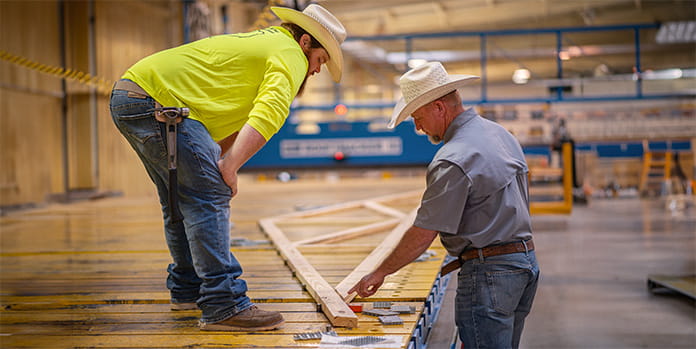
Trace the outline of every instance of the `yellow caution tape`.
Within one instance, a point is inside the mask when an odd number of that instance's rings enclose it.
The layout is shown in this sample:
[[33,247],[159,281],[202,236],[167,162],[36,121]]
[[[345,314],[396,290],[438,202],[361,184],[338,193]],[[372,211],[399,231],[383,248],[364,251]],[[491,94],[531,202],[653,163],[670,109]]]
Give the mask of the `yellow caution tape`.
[[0,59],[12,63],[22,66],[28,69],[51,75],[60,78],[75,81],[79,83],[97,87],[98,90],[103,93],[109,93],[113,84],[113,81],[85,73],[81,71],[70,69],[65,69],[61,67],[52,66],[33,61],[21,56],[16,55],[0,49]]

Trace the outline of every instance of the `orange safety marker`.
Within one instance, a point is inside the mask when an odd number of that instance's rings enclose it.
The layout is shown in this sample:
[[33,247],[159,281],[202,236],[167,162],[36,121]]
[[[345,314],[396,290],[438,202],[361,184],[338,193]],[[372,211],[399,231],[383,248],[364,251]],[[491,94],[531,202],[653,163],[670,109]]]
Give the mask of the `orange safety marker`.
[[363,303],[348,303],[349,307],[354,313],[358,313],[362,312],[363,305],[361,304]]

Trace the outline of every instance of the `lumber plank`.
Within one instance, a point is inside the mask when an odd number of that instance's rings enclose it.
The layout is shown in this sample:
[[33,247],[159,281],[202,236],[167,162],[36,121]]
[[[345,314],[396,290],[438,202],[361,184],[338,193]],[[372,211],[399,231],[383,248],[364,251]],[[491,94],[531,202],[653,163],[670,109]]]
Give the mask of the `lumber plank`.
[[[159,334],[110,336],[88,335],[79,335],[75,336],[67,335],[46,336],[26,335],[7,336],[2,338],[3,345],[7,347],[20,348],[63,348],[86,347],[133,348],[165,348],[170,347],[183,348],[218,348],[223,347],[252,348],[318,348],[318,340],[311,343],[296,341],[290,336],[282,336],[271,334],[255,334],[251,336],[245,333],[234,334],[230,333],[218,333],[214,332],[206,333],[201,332],[193,335],[166,335]],[[408,344],[409,336],[402,336],[402,347]]]
[[307,245],[321,242],[326,243],[334,243],[352,239],[353,238],[371,234],[391,228],[398,224],[399,220],[397,219],[390,219],[388,220],[351,228],[332,233],[314,237],[294,242],[293,246]]
[[278,222],[290,218],[303,218],[310,217],[349,210],[349,209],[356,208],[365,207],[365,201],[378,202],[388,202],[415,196],[422,194],[421,190],[408,191],[410,192],[385,195],[367,200],[358,200],[322,207],[316,209],[304,211],[295,212],[279,215],[272,217]]
[[[170,296],[168,291],[161,292],[112,292],[85,294],[55,294],[39,296],[31,295],[24,296],[4,294],[0,295],[0,305],[17,302],[21,297],[22,302],[35,303],[45,303],[80,304],[138,304],[169,303]],[[258,292],[250,289],[247,294],[255,302],[259,303],[280,302],[284,302],[288,303],[312,301],[312,296],[305,291]]]
[[[81,312],[77,313],[65,312],[18,311],[11,312],[2,312],[3,322],[3,326],[13,324],[18,325],[23,324],[51,322],[52,323],[60,323],[62,322],[78,324],[89,323],[89,324],[142,323],[160,323],[173,324],[180,323],[195,326],[200,312],[186,312],[172,311],[161,313],[131,313],[126,317],[118,313]],[[314,322],[327,323],[326,317],[321,312],[289,312],[283,314],[286,322]]]
[[368,217],[357,215],[354,216],[342,217],[324,217],[320,216],[300,218],[290,218],[279,221],[278,225],[284,227],[292,225],[298,225],[302,226],[313,225],[326,225],[330,226],[341,225],[370,224],[383,219],[383,217]]
[[[131,304],[124,303],[120,304],[108,304],[104,303],[86,304],[76,304],[54,303],[42,302],[44,303],[24,303],[20,297],[17,301],[3,304],[0,313],[12,311],[48,311],[78,313],[86,312],[115,313],[163,313],[170,312],[170,303]],[[317,312],[317,306],[312,302],[296,303],[266,303],[260,306],[265,310],[271,310],[285,312]],[[199,313],[199,310],[178,311],[184,313]]]
[[[157,334],[173,336],[184,335],[197,335],[201,333],[194,321],[189,320],[183,323],[146,323],[135,326],[131,323],[99,323],[62,321],[48,322],[42,322],[34,324],[9,324],[3,325],[3,333],[15,335],[27,334],[40,335],[61,335],[68,331],[73,335],[91,335],[98,333],[109,335],[138,335]],[[376,318],[366,316],[364,321],[359,328],[336,328],[335,330],[338,334],[347,336],[386,335],[408,335],[410,327],[415,323],[415,318],[410,320],[404,319],[404,325],[398,326],[382,326]],[[272,331],[275,336],[292,336],[297,333],[323,331],[329,323],[325,321],[310,322],[304,320],[296,322],[286,322],[282,328]]]
[[375,201],[365,201],[364,204],[365,207],[397,218],[403,218],[406,214],[406,213],[379,203]]
[[346,243],[338,244],[320,244],[316,243],[311,245],[307,245],[297,246],[298,250],[305,256],[313,254],[321,255],[325,255],[329,251],[341,250],[344,253],[353,253],[368,254],[375,246],[371,244],[350,244]]
[[414,221],[417,213],[417,208],[411,211],[406,217],[402,219],[401,223],[393,229],[386,239],[385,239],[347,276],[336,286],[336,290],[339,294],[346,302],[350,302],[355,296],[347,293],[364,275],[372,271],[375,267],[381,263],[394,248],[406,231],[410,228]]
[[295,271],[297,276],[307,288],[307,290],[318,303],[322,305],[322,309],[333,326],[341,327],[358,327],[358,321],[357,317],[331,286],[321,276],[318,272],[307,260],[290,242],[284,234],[275,225],[273,219],[262,219],[259,223],[262,228],[269,236],[282,256],[291,268]]

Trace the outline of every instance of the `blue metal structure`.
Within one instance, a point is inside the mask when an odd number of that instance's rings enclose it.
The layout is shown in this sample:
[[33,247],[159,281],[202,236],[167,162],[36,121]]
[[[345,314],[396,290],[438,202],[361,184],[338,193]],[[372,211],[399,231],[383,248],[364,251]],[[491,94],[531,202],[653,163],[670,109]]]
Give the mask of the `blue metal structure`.
[[[457,37],[478,37],[480,41],[481,91],[479,99],[462,101],[467,105],[540,103],[616,101],[660,99],[682,97],[684,95],[662,94],[644,94],[642,88],[640,50],[640,30],[659,28],[659,24],[637,24],[631,25],[598,26],[487,31],[483,32],[450,32],[361,37],[351,37],[346,40],[380,41],[389,40],[404,40],[407,58],[412,54],[413,40],[418,39]],[[635,56],[635,66],[637,70],[635,94],[616,96],[573,97],[564,95],[562,89],[558,88],[546,98],[512,98],[494,99],[488,98],[487,69],[487,43],[489,37],[537,34],[554,34],[556,41],[556,52],[561,52],[563,43],[563,35],[569,33],[629,30],[634,32]],[[428,141],[426,137],[415,134],[412,120],[405,121],[393,130],[385,129],[386,118],[379,116],[374,123],[378,126],[376,131],[371,130],[370,122],[327,122],[318,124],[319,132],[315,134],[301,134],[296,131],[298,125],[289,121],[281,129],[244,167],[245,169],[321,167],[339,168],[344,167],[410,166],[427,164],[438,149]],[[600,157],[628,156],[642,156],[642,145],[638,142],[605,142],[577,144],[577,150],[596,151]],[[334,87],[335,97],[331,104],[293,106],[290,114],[306,110],[333,111],[336,105],[342,104],[340,87],[337,83]],[[367,109],[380,110],[393,108],[395,103],[370,103],[366,104],[346,104],[347,109]],[[548,145],[524,146],[525,154],[550,155],[551,151]],[[563,79],[563,62],[556,53],[557,79]]]
[[[413,165],[424,165],[430,161],[438,148],[427,140],[427,137],[416,134],[414,124],[410,121],[402,123],[392,131],[383,127],[376,131],[370,130],[370,122],[339,122],[318,124],[320,132],[316,134],[300,134],[296,132],[297,125],[286,123],[275,136],[271,138],[263,148],[247,162],[244,168],[290,168],[313,167],[339,167]],[[385,125],[384,120],[380,124]]]
[[441,309],[448,285],[451,279],[451,274],[443,276],[438,274],[438,275],[425,302],[423,310],[416,323],[417,324],[408,343],[407,349],[428,349],[429,345],[428,341],[433,325],[437,320]]
[[[426,166],[440,147],[430,143],[426,136],[416,134],[414,123],[410,119],[403,122],[393,130],[386,129],[370,130],[370,122],[339,122],[318,124],[320,131],[315,134],[300,134],[296,132],[297,125],[286,123],[276,135],[255,155],[245,164],[244,169],[316,168],[323,167],[339,168],[354,167],[407,166]],[[641,141],[620,141],[584,142],[576,143],[576,151],[593,151],[600,157],[643,157],[643,145]],[[690,140],[662,140],[648,142],[652,150],[667,149],[677,152],[691,150]],[[524,154],[547,156],[550,161],[552,151],[550,145],[523,145]],[[385,121],[375,121],[381,124]]]
[[[478,37],[480,41],[481,92],[479,99],[469,100],[463,102],[476,105],[491,104],[538,103],[579,102],[614,101],[660,99],[683,97],[695,97],[694,93],[684,94],[651,94],[647,95],[643,93],[641,73],[640,31],[648,29],[659,29],[660,25],[656,23],[641,24],[598,26],[509,30],[484,31],[480,32],[462,31],[434,33],[407,34],[360,37],[348,37],[345,41],[376,41],[403,40],[407,58],[411,57],[413,50],[413,39],[428,39],[462,37]],[[557,89],[553,95],[545,98],[524,98],[488,99],[487,56],[487,41],[488,37],[542,34],[554,34],[556,39],[556,53],[561,52],[563,45],[563,35],[569,33],[580,33],[610,31],[621,31],[628,30],[633,31],[634,37],[636,77],[635,81],[636,89],[634,94],[599,97],[570,97],[564,95],[562,89]],[[336,96],[334,105],[305,105],[294,107],[292,111],[309,110],[331,110],[335,104],[340,103],[340,96]],[[394,103],[365,105],[361,104],[345,104],[349,109],[356,108],[393,108]],[[555,57],[557,70],[556,79],[563,79],[563,61],[557,53]]]

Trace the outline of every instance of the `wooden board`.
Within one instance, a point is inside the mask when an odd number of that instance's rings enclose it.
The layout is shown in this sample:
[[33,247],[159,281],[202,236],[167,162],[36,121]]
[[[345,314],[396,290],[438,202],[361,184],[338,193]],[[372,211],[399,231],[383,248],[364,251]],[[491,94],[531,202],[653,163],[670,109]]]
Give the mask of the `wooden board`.
[[[415,218],[415,208],[407,217],[400,211],[382,204],[380,202],[396,201],[420,196],[420,190],[407,193],[339,204],[260,220],[259,224],[261,228],[269,237],[279,251],[281,255],[313,297],[322,307],[323,311],[333,326],[346,327],[357,327],[357,318],[346,304],[354,298],[347,295],[347,291],[364,275],[385,258],[410,226]],[[298,250],[298,246],[321,242],[325,243],[338,242],[376,233],[391,228],[398,223],[398,226],[352,271],[335,289],[327,282],[302,253]],[[318,216],[364,208],[373,210],[378,213],[399,218],[384,220],[380,222],[360,225],[348,229],[318,235],[293,242],[289,240],[287,235],[278,227],[278,223],[292,218],[294,225],[299,218],[308,218],[315,221]],[[322,264],[331,260],[335,260],[335,255],[330,255],[327,261],[318,261]],[[348,261],[342,258],[343,264]]]
[[322,305],[322,309],[333,325],[341,327],[357,327],[357,317],[336,293],[334,289],[326,282],[312,265],[293,245],[277,227],[272,219],[264,219],[260,221],[261,227],[275,243],[282,257],[287,261],[289,266],[295,271],[297,276],[306,287],[308,291],[318,303]]

